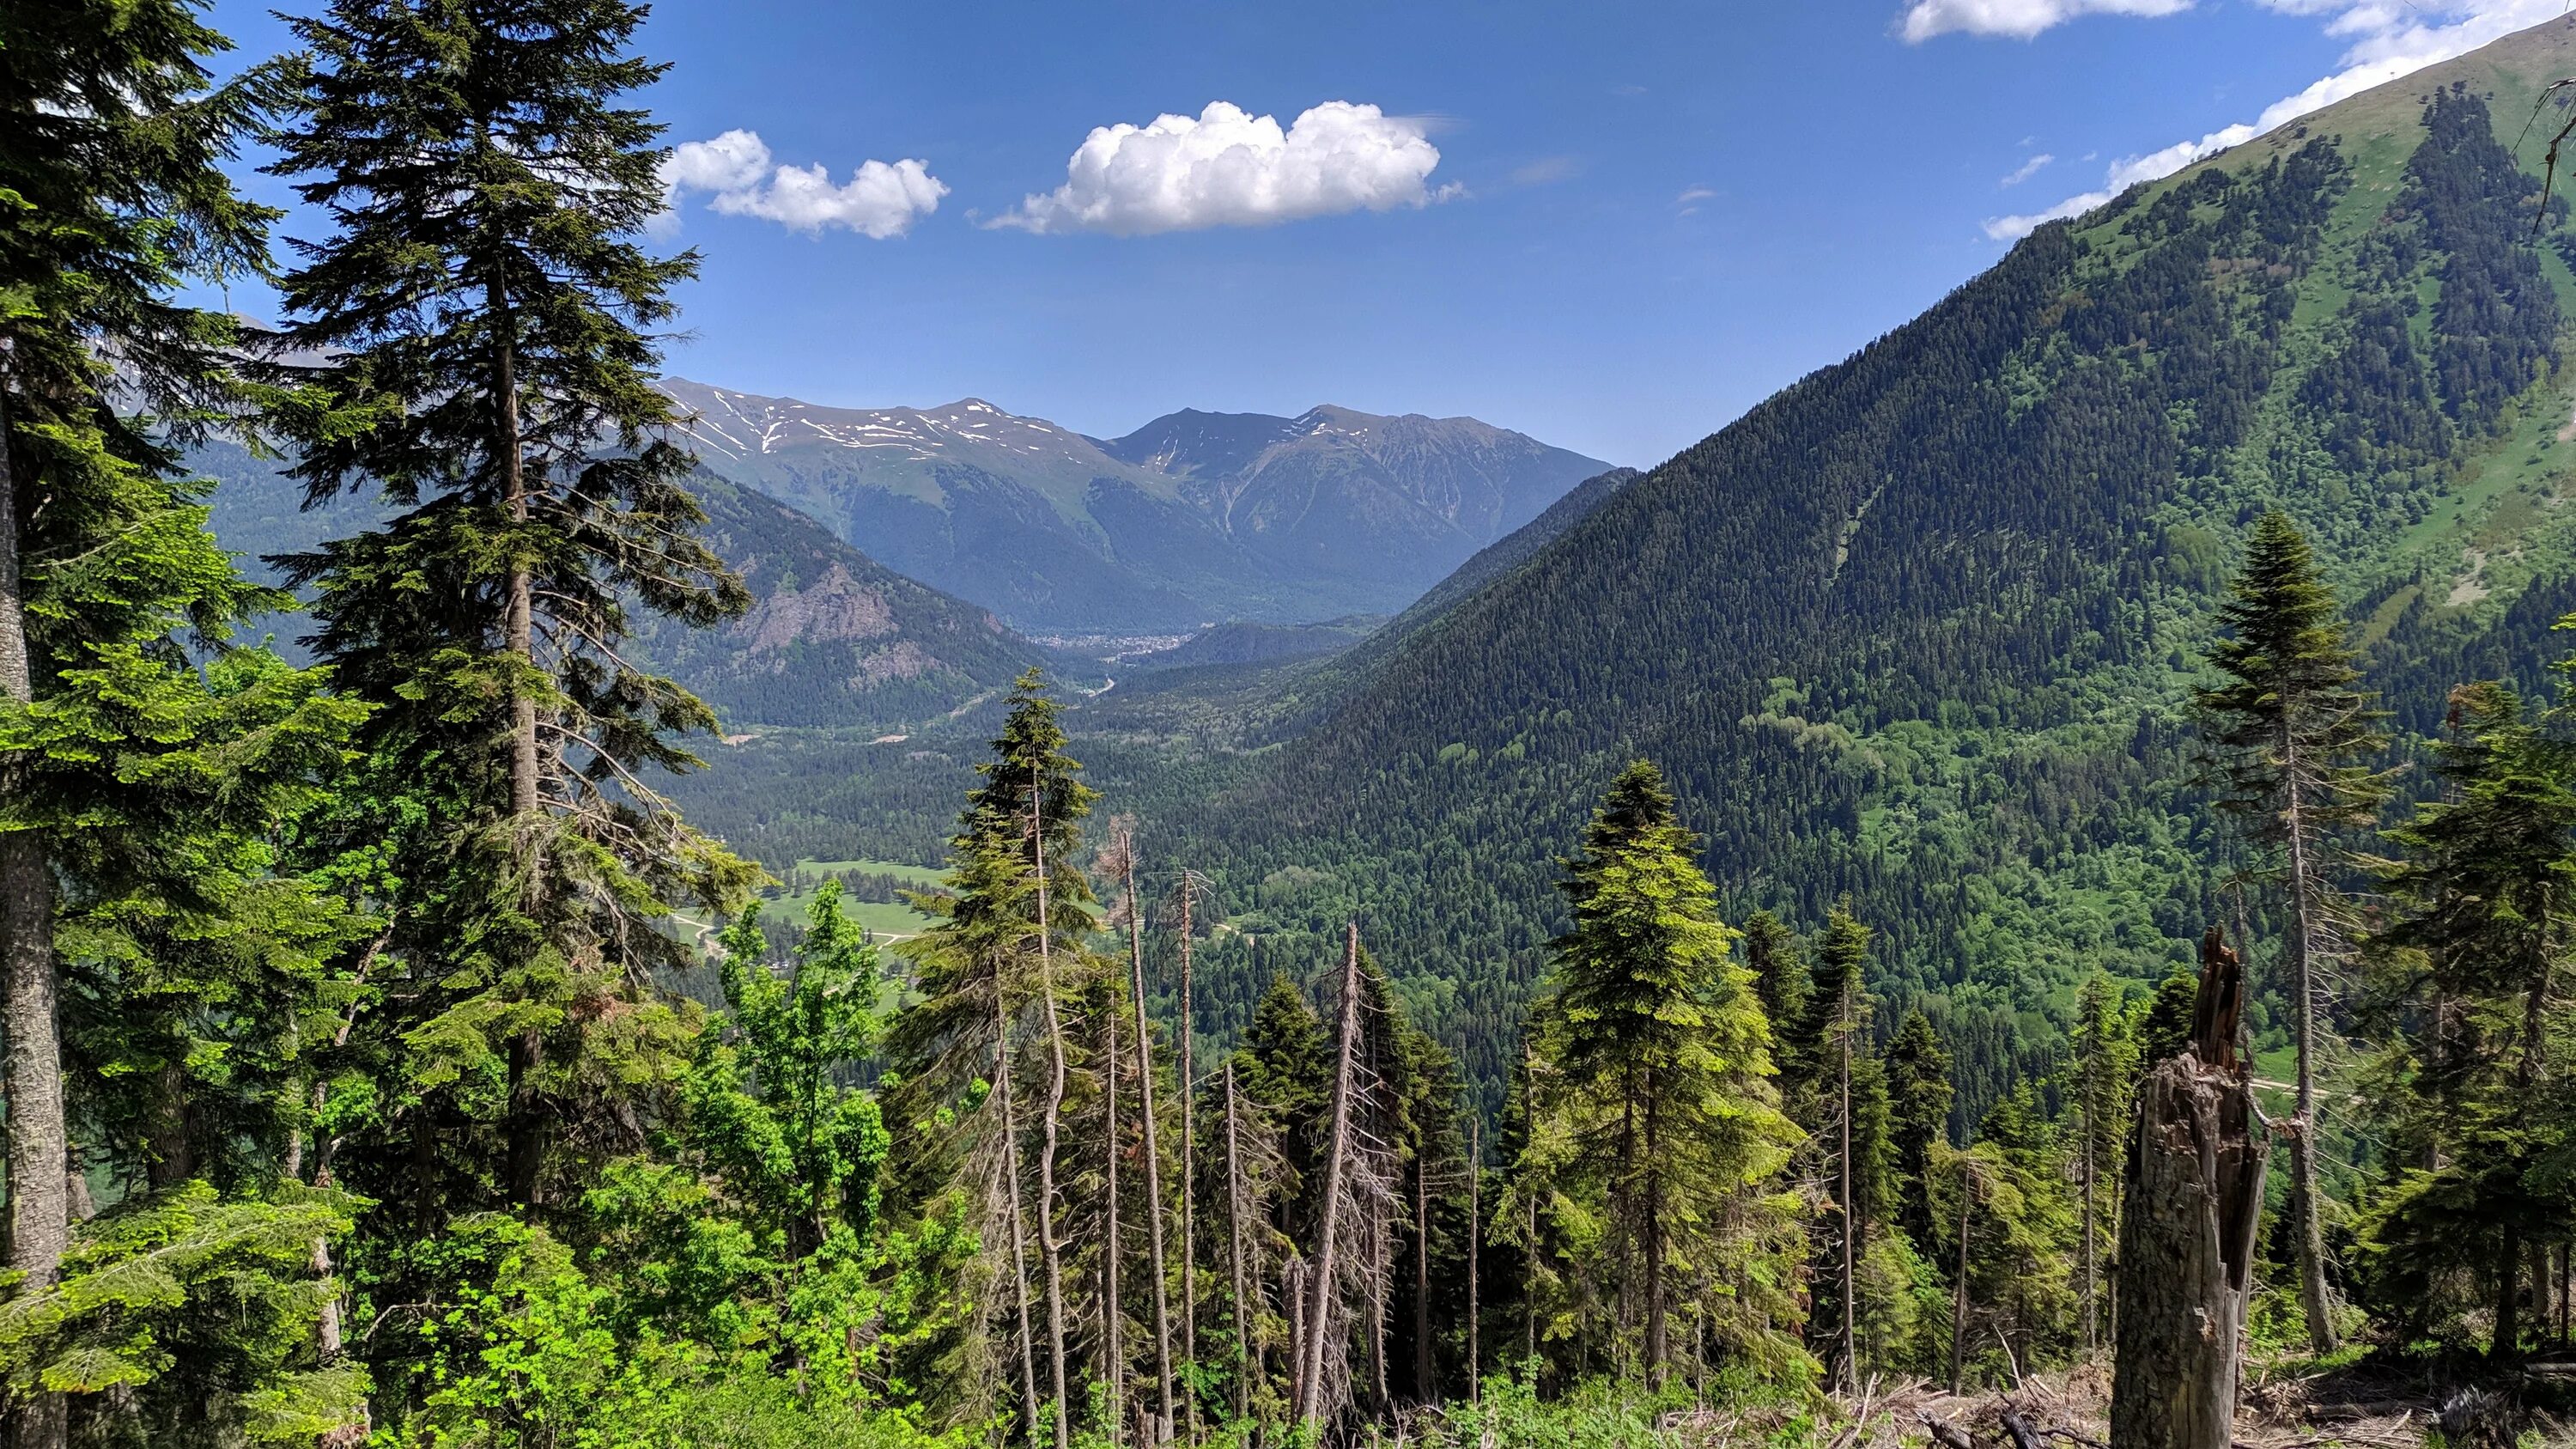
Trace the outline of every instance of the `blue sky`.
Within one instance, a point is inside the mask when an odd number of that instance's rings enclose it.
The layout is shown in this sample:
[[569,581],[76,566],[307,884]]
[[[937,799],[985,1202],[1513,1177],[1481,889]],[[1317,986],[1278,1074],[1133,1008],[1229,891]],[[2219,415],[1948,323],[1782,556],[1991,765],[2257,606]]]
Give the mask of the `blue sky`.
[[[1327,401],[1374,411],[1470,414],[1617,462],[1647,466],[1707,434],[1770,392],[1902,321],[2003,254],[2017,217],[2173,164],[2216,140],[2564,10],[2567,0],[1776,0],[1765,3],[1208,3],[850,5],[830,0],[664,0],[644,31],[643,49],[675,67],[649,98],[678,144],[753,133],[688,153],[670,240],[704,252],[670,368],[712,384],[841,405],[930,405],[969,395],[1105,436],[1181,407],[1290,413]],[[214,18],[256,56],[285,43],[264,1],[220,0]],[[1096,177],[1068,180],[1069,161],[1098,127],[1146,125],[1165,112],[1193,118],[1186,134],[1095,138]]]

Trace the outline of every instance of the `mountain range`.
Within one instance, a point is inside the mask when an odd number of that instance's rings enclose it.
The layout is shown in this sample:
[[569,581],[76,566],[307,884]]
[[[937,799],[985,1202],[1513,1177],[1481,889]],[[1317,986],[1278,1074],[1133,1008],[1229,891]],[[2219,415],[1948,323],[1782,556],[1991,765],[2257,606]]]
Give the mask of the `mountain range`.
[[[840,540],[815,521],[751,489],[702,474],[693,487],[709,517],[702,536],[741,573],[755,601],[746,616],[708,631],[691,630],[639,610],[634,655],[677,678],[716,707],[730,727],[828,726],[865,733],[904,730],[997,696],[1020,671],[1037,664],[1082,669],[1015,633],[988,612],[902,576]],[[278,466],[228,442],[209,442],[194,451],[190,467],[216,484],[208,496],[216,538],[264,575],[261,557],[299,552],[372,523],[379,505],[350,497],[311,511],[301,509],[302,486],[278,472]],[[290,649],[301,621],[288,619],[273,625]]]
[[753,395],[674,378],[663,385],[688,414],[691,442],[709,471],[780,498],[900,572],[987,608],[1020,631],[1049,635],[1186,630],[1227,619],[1290,624],[1401,609],[1479,549],[1525,523],[1605,464],[1469,418],[1388,417],[1323,406],[1294,417],[1185,411],[1162,417],[1123,437],[1102,441],[971,398],[938,408],[858,410]]

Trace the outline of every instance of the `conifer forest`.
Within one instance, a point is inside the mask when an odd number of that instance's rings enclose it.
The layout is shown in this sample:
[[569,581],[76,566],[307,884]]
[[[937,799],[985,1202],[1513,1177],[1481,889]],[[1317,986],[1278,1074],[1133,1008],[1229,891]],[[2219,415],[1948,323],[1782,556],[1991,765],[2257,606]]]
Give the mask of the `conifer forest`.
[[[275,58],[241,56],[195,0],[0,0],[0,1090],[6,1108],[0,1414],[14,1449],[521,1449],[1693,1446],[1697,1449],[2538,1449],[2576,1437],[2576,631],[2576,542],[2550,452],[2576,439],[2576,235],[2544,101],[2576,68],[2562,21],[2342,103],[2034,232],[1928,311],[1656,468],[1585,481],[1398,614],[1247,627],[1160,667],[1081,657],[879,565],[715,454],[661,373],[700,254],[662,235],[672,141],[642,95],[667,73],[629,0],[309,0]],[[868,587],[907,664],[826,658],[815,621]],[[220,300],[255,279],[279,300],[258,322]]]

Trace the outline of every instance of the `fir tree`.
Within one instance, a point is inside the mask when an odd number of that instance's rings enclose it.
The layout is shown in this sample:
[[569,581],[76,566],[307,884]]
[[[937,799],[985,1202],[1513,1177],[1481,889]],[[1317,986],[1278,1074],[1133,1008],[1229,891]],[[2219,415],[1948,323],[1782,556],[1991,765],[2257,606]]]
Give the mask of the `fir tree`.
[[1890,1100],[1890,1132],[1900,1186],[1898,1219],[1905,1233],[1919,1245],[1933,1242],[1936,1224],[1928,1201],[1928,1184],[1934,1146],[1948,1142],[1948,1122],[1954,1090],[1950,1082],[1950,1056],[1927,1017],[1919,1010],[1910,1011],[1881,1058]]
[[2389,790],[2385,776],[2364,764],[2385,747],[2366,697],[2354,684],[2360,674],[2332,590],[2322,581],[2309,543],[2287,517],[2275,511],[2257,521],[2244,566],[2217,615],[2223,631],[2210,657],[2226,682],[2197,696],[2229,809],[2245,822],[2250,839],[2271,856],[2262,875],[2278,887],[2289,923],[2282,954],[2297,1052],[2292,1212],[2304,1310],[2313,1348],[2324,1354],[2339,1342],[2326,1270],[2316,1142],[2320,1129],[2315,1083],[2326,975],[2342,949],[2342,913],[2327,851],[2336,833],[2370,825]]
[[[676,415],[652,380],[670,288],[694,273],[695,257],[654,258],[635,239],[661,206],[659,127],[627,99],[663,70],[627,52],[644,11],[616,0],[380,4],[348,0],[296,23],[301,112],[276,132],[273,167],[330,226],[282,281],[287,343],[321,363],[284,370],[294,389],[287,416],[309,502],[372,489],[394,510],[382,526],[286,561],[290,577],[317,590],[315,646],[344,689],[379,705],[366,739],[403,777],[436,784],[435,855],[406,862],[395,915],[408,1040],[438,1044],[394,1089],[414,1099],[411,1131],[432,1149],[452,1129],[479,1133],[501,1163],[497,1197],[533,1212],[548,1199],[547,1167],[638,1144],[598,1135],[634,1114],[604,1101],[678,1073],[688,1036],[649,983],[682,949],[655,924],[682,896],[730,912],[753,872],[686,828],[647,777],[697,763],[673,738],[715,724],[703,703],[623,655],[631,606],[704,625],[747,606],[742,584],[692,533],[704,516],[684,484],[692,459],[667,438]],[[496,1111],[453,1085],[497,1068],[508,1082]]]
[[2112,1276],[2105,1254],[2118,1241],[2117,1206],[2122,1196],[2122,1169],[2138,1081],[2137,1018],[2126,1006],[2120,987],[2098,971],[2087,977],[2079,991],[2073,1034],[2073,1079],[2069,1105],[2079,1194],[2080,1273],[2079,1284],[2083,1346],[2089,1353],[2107,1340],[2100,1296]]
[[[334,771],[357,705],[320,696],[320,678],[229,642],[232,623],[283,601],[246,583],[206,531],[201,485],[180,477],[180,449],[220,423],[256,440],[253,394],[234,373],[242,329],[176,294],[263,269],[269,211],[240,198],[221,165],[280,92],[270,65],[216,85],[210,66],[229,45],[185,2],[73,3],[14,7],[0,51],[0,499],[0,1023],[6,1035],[8,1266],[19,1276],[17,1352],[10,1355],[16,1443],[50,1449],[77,1427],[57,1389],[119,1387],[134,1422],[176,1444],[236,1431],[252,1391],[326,1429],[346,1429],[365,1381],[340,1364],[315,1368],[315,1309],[329,1291],[309,1280],[314,1238],[346,1228],[339,1201],[280,1184],[296,1119],[281,1104],[295,1026],[318,1008],[331,954],[360,924],[302,879],[271,875],[278,833]],[[67,1129],[63,1021],[69,1022],[79,1087],[99,1072],[149,1067],[149,1089],[87,1092],[74,1102],[100,1152],[158,1189],[126,1239],[72,1227],[87,1211],[84,1154]],[[198,1067],[237,1045],[240,1090],[218,1091]],[[135,1260],[156,1233],[167,1271],[141,1284]],[[224,1196],[186,1182],[200,1172],[223,1183]]]
[[[1021,1253],[1002,1267],[1018,1276],[1009,1300],[1024,1318],[1039,1312],[1045,1321],[1046,1403],[1038,1402],[1038,1345],[1024,1330],[1019,1355],[1026,1433],[1070,1434],[1070,1395],[1060,1373],[1071,1309],[1064,1296],[1060,1238],[1055,1232],[1059,1125],[1073,1066],[1062,1009],[1102,972],[1084,943],[1100,928],[1088,885],[1074,863],[1095,792],[1083,783],[1042,677],[1034,669],[1017,680],[1005,720],[959,822],[943,892],[913,897],[934,923],[902,948],[916,967],[919,998],[896,1018],[889,1033],[888,1061],[902,1083],[896,1116],[936,1134],[920,1146],[931,1166],[919,1174],[931,1197],[965,1203],[992,1239],[1024,1244],[1033,1236],[1046,1282],[1043,1301],[1032,1302]],[[1035,1110],[1035,1142],[1023,1141],[1016,1102]]]
[[1611,1303],[1635,1303],[1642,1323],[1621,1323],[1618,1338],[1655,1378],[1674,1360],[1669,1321],[1682,1305],[1719,1343],[1777,1372],[1803,1359],[1793,1344],[1798,1312],[1781,1291],[1791,1276],[1782,1257],[1795,1239],[1795,1215],[1777,1194],[1776,1177],[1799,1133],[1779,1111],[1770,1076],[1770,1032],[1749,970],[1732,958],[1735,932],[1717,919],[1712,889],[1692,860],[1694,844],[1656,767],[1639,760],[1611,785],[1562,884],[1575,921],[1553,944],[1539,1052],[1550,1063],[1540,1110],[1567,1159],[1548,1164],[1534,1141],[1526,1168],[1559,1178],[1558,1195],[1598,1195],[1610,1239],[1603,1247]]
[[[2454,727],[2435,757],[2447,797],[2419,805],[2414,820],[2388,833],[2407,853],[2389,872],[2392,892],[2412,909],[2383,939],[2395,953],[2374,996],[2376,1013],[2396,1030],[2375,1071],[2385,1085],[2382,1109],[2392,1137],[2394,1180],[2373,1207],[2364,1234],[2379,1294],[2401,1320],[2426,1326],[2446,1272],[2485,1273],[2492,1294],[2494,1351],[2516,1351],[2526,1245],[2567,1240],[2576,1225],[2566,1194],[2547,1190],[2545,1163],[2567,1152],[2564,1126],[2544,1110],[2550,1081],[2565,1074],[2571,1056],[2557,984],[2576,941],[2576,752],[2527,718],[2522,701],[2506,686],[2481,683],[2453,692]],[[2551,1301],[2544,1262],[2530,1297],[2538,1308]]]

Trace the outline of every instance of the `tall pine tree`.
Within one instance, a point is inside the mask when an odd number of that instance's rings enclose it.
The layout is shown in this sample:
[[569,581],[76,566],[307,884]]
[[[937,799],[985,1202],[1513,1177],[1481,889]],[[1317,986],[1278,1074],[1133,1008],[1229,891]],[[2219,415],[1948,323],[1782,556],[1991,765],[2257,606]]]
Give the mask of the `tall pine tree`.
[[2210,658],[2226,681],[2196,696],[2228,809],[2244,822],[2249,838],[2265,855],[2259,876],[2277,892],[2286,922],[2281,958],[2297,1055],[2291,1213],[2303,1304],[2312,1346],[2320,1353],[2333,1351],[2339,1340],[2326,1268],[2317,1146],[2320,1126],[2315,1082],[2328,974],[2344,951],[2345,921],[2331,853],[2336,835],[2371,825],[2390,787],[2370,763],[2386,745],[2367,697],[2356,685],[2360,673],[2333,592],[2321,577],[2309,542],[2286,516],[2273,510],[2256,522],[2245,562],[2217,616],[2222,631]]
[[[628,52],[644,9],[616,1],[346,0],[295,24],[302,112],[276,133],[277,171],[330,226],[282,281],[287,342],[316,363],[287,370],[308,501],[373,490],[394,510],[381,526],[286,561],[292,578],[317,590],[315,645],[342,687],[378,705],[368,744],[434,802],[428,856],[407,860],[393,913],[406,1019],[388,1025],[416,1045],[400,1082],[418,1176],[532,1212],[575,1195],[549,1189],[548,1170],[638,1145],[619,1099],[680,1070],[688,1035],[651,986],[654,971],[682,960],[679,936],[656,929],[670,902],[690,896],[732,910],[753,872],[685,827],[650,778],[697,763],[674,738],[715,723],[702,702],[622,654],[633,606],[703,625],[746,607],[743,586],[693,532],[704,516],[684,484],[692,459],[667,436],[677,418],[653,379],[670,287],[694,273],[694,256],[653,257],[636,238],[662,206],[660,128],[628,99],[663,69]],[[498,1104],[460,1088],[494,1070],[507,1080]],[[431,1213],[441,1194],[414,1182]]]
[[1692,859],[1695,846],[1655,765],[1638,760],[1611,785],[1563,882],[1574,924],[1557,940],[1539,1014],[1540,1116],[1515,1194],[1596,1203],[1608,1241],[1598,1245],[1611,1346],[1657,1379],[1676,1359],[1671,1323],[1677,1308],[1719,1345],[1777,1373],[1805,1363],[1795,1339],[1800,1314],[1788,1294],[1799,1237],[1796,1210],[1777,1180],[1800,1133],[1781,1113],[1771,1075],[1771,1034],[1751,972],[1731,954],[1737,933],[1717,919],[1712,888]]

